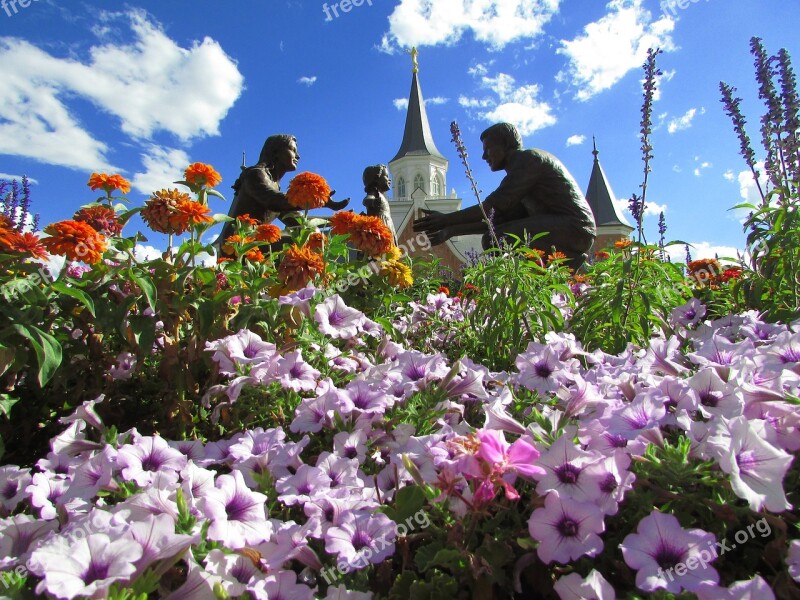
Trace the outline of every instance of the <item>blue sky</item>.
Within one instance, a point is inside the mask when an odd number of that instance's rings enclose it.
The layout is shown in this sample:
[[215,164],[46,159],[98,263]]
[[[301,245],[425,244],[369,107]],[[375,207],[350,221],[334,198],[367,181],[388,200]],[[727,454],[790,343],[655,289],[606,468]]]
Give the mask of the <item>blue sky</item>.
[[[489,171],[480,159],[479,133],[494,121],[507,120],[521,128],[526,146],[544,148],[560,157],[585,190],[592,167],[592,136],[596,136],[601,161],[618,198],[625,199],[639,190],[642,174],[639,132],[642,68],[648,46],[662,47],[659,65],[664,73],[654,111],[654,156],[648,196],[653,214],[644,220],[649,239],[656,239],[657,212],[664,209],[669,237],[696,244],[695,257],[730,253],[745,243],[738,215],[729,211],[749,189],[736,138],[719,101],[720,79],[738,87],[755,142],[761,110],[754,79],[748,39],[759,35],[772,55],[784,46],[799,61],[800,4],[783,0],[683,0],[671,11],[656,0],[357,0],[353,4],[288,0],[220,2],[175,0],[122,3],[5,0],[0,17],[0,177],[26,175],[34,180],[34,206],[45,224],[70,217],[79,206],[94,199],[85,184],[91,171],[120,172],[135,183],[130,200],[141,205],[150,191],[171,185],[191,161],[209,162],[224,176],[219,190],[230,200],[244,151],[251,165],[268,134],[292,133],[299,139],[300,169],[319,173],[357,210],[361,209],[363,167],[392,159],[401,143],[412,64],[404,49],[419,47],[420,81],[437,147],[450,161],[447,183],[469,205],[475,202],[450,139],[449,123],[458,120],[480,188],[489,193],[503,176]],[[213,211],[227,213],[228,203],[211,198]],[[145,228],[137,219],[124,230],[127,236]],[[164,241],[150,233],[150,244],[160,247]]]

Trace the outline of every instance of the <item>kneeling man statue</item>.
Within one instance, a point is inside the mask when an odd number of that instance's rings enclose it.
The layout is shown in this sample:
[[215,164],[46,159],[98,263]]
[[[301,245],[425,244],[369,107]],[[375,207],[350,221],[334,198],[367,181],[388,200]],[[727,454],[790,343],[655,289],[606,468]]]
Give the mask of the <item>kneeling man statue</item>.
[[[587,258],[596,234],[594,217],[590,207],[574,178],[563,164],[552,154],[540,149],[523,149],[521,137],[513,125],[499,122],[485,130],[480,137],[483,144],[483,158],[493,172],[503,170],[507,173],[497,189],[486,197],[483,203],[484,209],[491,219],[498,238],[518,237],[524,241],[541,233],[546,234],[529,243],[530,247],[538,249],[547,254],[554,248],[567,256],[567,265],[575,269],[579,268]],[[480,207],[476,205],[451,213],[442,213],[425,210],[426,215],[413,223],[413,230],[427,233],[432,245],[439,245],[455,235],[483,234],[482,243],[484,250],[489,249],[493,244]]]

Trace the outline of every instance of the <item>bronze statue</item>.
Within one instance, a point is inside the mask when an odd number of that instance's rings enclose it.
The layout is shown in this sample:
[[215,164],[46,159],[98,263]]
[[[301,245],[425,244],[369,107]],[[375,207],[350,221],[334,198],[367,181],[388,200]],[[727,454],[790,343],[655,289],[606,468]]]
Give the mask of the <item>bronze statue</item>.
[[380,218],[391,232],[394,244],[397,245],[397,238],[395,229],[391,214],[388,200],[384,193],[390,190],[391,184],[387,166],[382,164],[367,167],[364,171],[362,177],[365,188],[366,196],[363,201],[368,216],[376,216]]
[[[483,156],[492,171],[506,170],[506,174],[497,189],[486,197],[483,203],[485,211],[491,218],[498,238],[507,238],[512,235],[524,240],[540,233],[547,234],[529,243],[531,247],[550,254],[553,247],[567,256],[569,266],[576,269],[583,264],[594,241],[596,230],[593,213],[577,183],[564,165],[552,154],[540,149],[524,149],[520,135],[512,124],[498,123],[485,130],[480,137],[483,144]],[[433,245],[441,244],[453,236],[483,233],[482,244],[484,251],[494,245],[480,207],[476,205],[448,214],[425,210],[426,215],[413,223],[413,230],[425,232]]]
[[[280,189],[280,180],[287,172],[296,171],[300,157],[295,136],[280,134],[268,137],[264,144],[257,164],[250,167],[242,167],[242,172],[232,187],[236,192],[228,215],[234,218],[247,214],[263,223],[270,223],[277,218],[288,227],[296,225],[300,214],[296,208],[290,205],[286,196]],[[235,232],[234,221],[226,223],[219,238],[214,244],[219,245]],[[335,211],[344,208],[350,200],[335,201],[329,198],[326,207]]]

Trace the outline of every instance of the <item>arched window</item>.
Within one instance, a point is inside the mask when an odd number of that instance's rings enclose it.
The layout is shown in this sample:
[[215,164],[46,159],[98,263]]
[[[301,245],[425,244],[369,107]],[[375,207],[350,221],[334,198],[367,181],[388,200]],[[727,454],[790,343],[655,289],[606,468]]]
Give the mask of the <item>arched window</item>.
[[437,197],[443,194],[444,192],[441,177],[438,173],[433,177],[431,184],[431,196]]
[[406,198],[406,185],[405,181],[403,177],[399,177],[396,183],[396,190],[398,198]]
[[418,188],[422,190],[423,192],[425,191],[424,180],[422,175],[418,173],[415,177],[414,182],[414,186],[415,190]]

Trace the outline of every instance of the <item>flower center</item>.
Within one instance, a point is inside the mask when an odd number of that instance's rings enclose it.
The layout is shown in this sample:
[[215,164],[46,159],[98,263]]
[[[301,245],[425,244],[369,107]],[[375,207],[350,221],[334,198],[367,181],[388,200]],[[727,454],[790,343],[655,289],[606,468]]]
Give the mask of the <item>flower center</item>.
[[361,531],[357,531],[354,536],[352,542],[354,549],[358,551],[366,547],[370,546],[371,539],[367,533]]
[[92,560],[88,568],[81,578],[87,586],[97,581],[106,579],[108,575],[109,565],[97,563],[93,560]]
[[700,400],[702,405],[709,407],[717,407],[722,396],[721,392],[715,391],[708,391],[700,394]]
[[547,378],[552,375],[553,371],[546,363],[537,363],[535,367],[535,371],[538,376],[542,378]]
[[618,487],[618,483],[612,473],[608,473],[605,478],[601,482],[599,486],[601,491],[606,494],[610,494],[614,492]]
[[573,537],[577,536],[579,529],[579,524],[575,521],[568,517],[564,517],[557,525],[557,529],[563,537]]
[[655,555],[654,558],[661,568],[665,570],[674,569],[678,564],[682,562],[683,552],[666,544],[662,543]]
[[580,476],[581,469],[569,463],[567,463],[557,468],[555,472],[560,482],[567,484],[575,484]]

